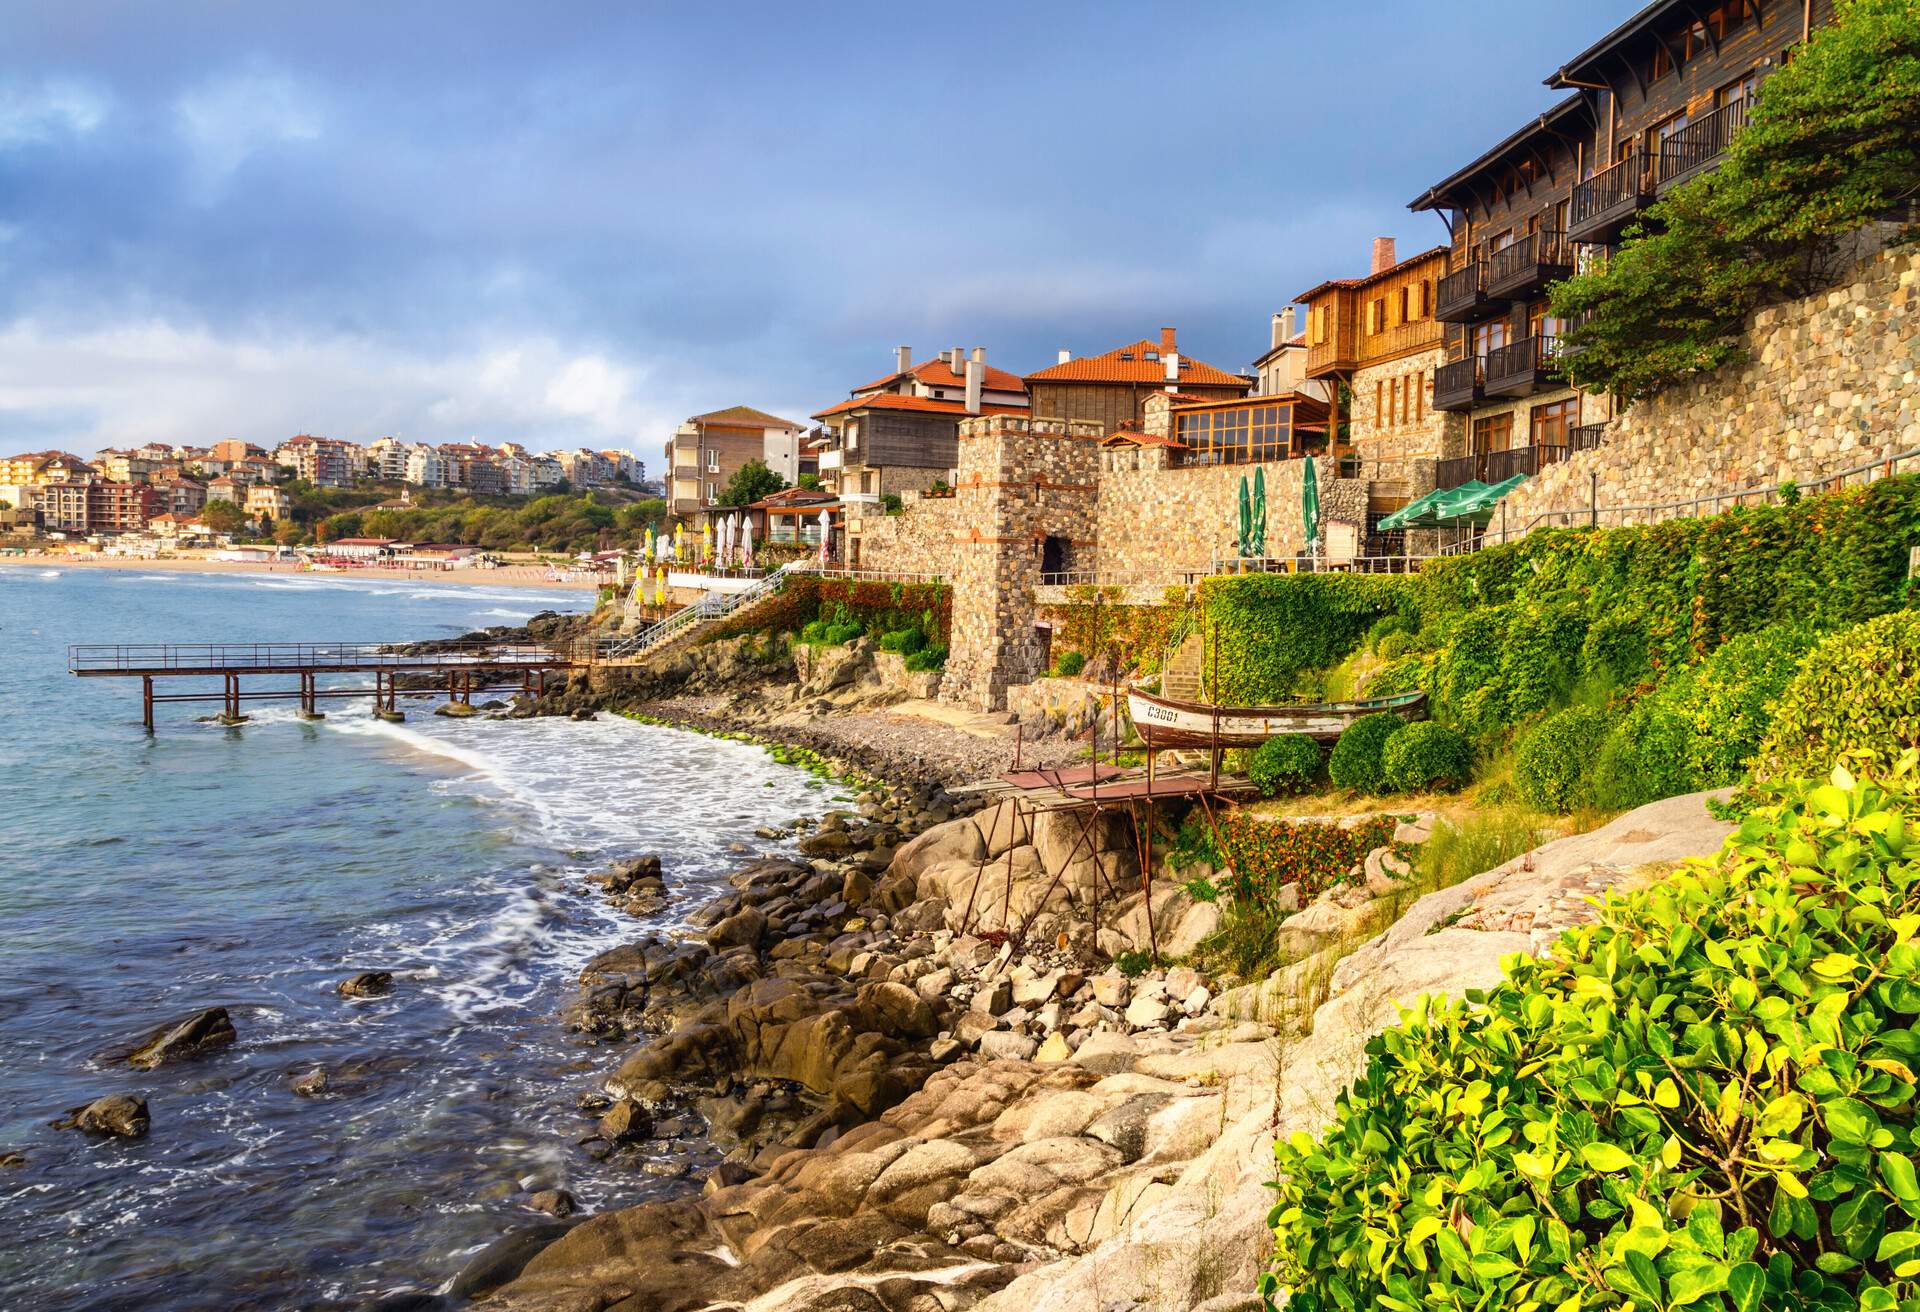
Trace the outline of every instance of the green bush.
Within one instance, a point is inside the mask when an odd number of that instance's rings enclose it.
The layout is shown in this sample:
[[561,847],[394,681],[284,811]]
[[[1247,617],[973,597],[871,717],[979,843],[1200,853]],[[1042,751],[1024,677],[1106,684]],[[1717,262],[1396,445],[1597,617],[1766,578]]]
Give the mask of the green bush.
[[1453,1002],[1428,998],[1367,1044],[1368,1068],[1340,1098],[1333,1123],[1318,1140],[1302,1133],[1278,1144],[1273,1264],[1261,1291],[1300,1312],[1370,1309],[1698,1309],[1713,1312],[1832,1308],[1895,1312],[1920,1300],[1920,1187],[1914,1164],[1920,910],[1915,753],[1908,753],[1883,781],[1796,785],[1748,814],[1720,854],[1604,905],[1595,924],[1569,930],[1548,958],[1510,957],[1501,983]]
[[1082,652],[1070,651],[1061,654],[1055,661],[1054,674],[1060,677],[1074,677],[1079,675],[1085,667],[1086,659]]
[[915,672],[935,672],[943,669],[948,650],[944,645],[924,646],[907,656],[904,663],[906,671]]
[[1664,797],[1733,784],[1744,780],[1771,723],[1771,706],[1799,670],[1814,639],[1804,627],[1792,624],[1774,626],[1730,639],[1697,664],[1680,669],[1639,702],[1611,732],[1601,748],[1592,774],[1594,801],[1609,809],[1625,809]]
[[880,650],[906,655],[910,655],[926,647],[926,637],[918,626],[914,626],[896,630],[883,634],[877,644]]
[[1863,753],[1883,763],[1920,743],[1920,611],[1897,611],[1832,635],[1811,652],[1797,676],[1780,692],[1770,730],[1759,752],[1756,773],[1775,778],[1823,772],[1843,753]]
[[1270,739],[1252,752],[1248,767],[1249,778],[1264,796],[1271,797],[1277,793],[1303,791],[1317,780],[1321,772],[1322,754],[1319,744],[1305,735],[1289,734]]
[[1563,814],[1591,803],[1590,774],[1596,754],[1609,728],[1604,713],[1590,706],[1572,706],[1558,712],[1537,723],[1520,738],[1515,755],[1514,782],[1523,799],[1539,809]]
[[1328,760],[1329,777],[1336,786],[1363,793],[1376,794],[1383,792],[1386,786],[1383,764],[1383,755],[1388,742],[1406,723],[1397,716],[1385,712],[1360,717],[1345,730],[1337,740]]
[[1363,646],[1385,657],[1386,653],[1380,650],[1382,643],[1392,637],[1410,638],[1417,631],[1417,627],[1410,617],[1397,613],[1382,616],[1368,628]]
[[1210,648],[1217,646],[1221,701],[1237,704],[1265,704],[1285,700],[1304,672],[1331,668],[1357,649],[1371,626],[1382,617],[1403,609],[1402,602],[1415,585],[1410,575],[1256,574],[1206,579],[1199,588]]
[[1607,687],[1633,687],[1644,681],[1650,672],[1648,634],[1644,621],[1638,616],[1626,611],[1615,611],[1604,616],[1589,626],[1584,637],[1579,658],[1579,669],[1584,678]]
[[1432,789],[1458,789],[1472,778],[1473,752],[1471,745],[1458,731],[1432,721],[1420,721],[1406,725],[1387,740],[1382,756],[1382,772],[1386,788],[1396,792],[1414,792]]

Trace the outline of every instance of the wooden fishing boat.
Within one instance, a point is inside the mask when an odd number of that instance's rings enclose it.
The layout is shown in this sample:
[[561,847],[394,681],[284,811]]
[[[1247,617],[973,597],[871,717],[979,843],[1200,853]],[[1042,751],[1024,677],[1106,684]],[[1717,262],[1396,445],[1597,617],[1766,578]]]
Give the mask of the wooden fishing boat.
[[1306,705],[1220,706],[1170,698],[1129,687],[1127,694],[1129,714],[1144,743],[1152,750],[1256,747],[1272,738],[1288,734],[1301,734],[1322,742],[1334,740],[1357,719],[1370,714],[1391,713],[1410,721],[1425,718],[1426,694],[1420,690],[1392,696],[1344,702]]

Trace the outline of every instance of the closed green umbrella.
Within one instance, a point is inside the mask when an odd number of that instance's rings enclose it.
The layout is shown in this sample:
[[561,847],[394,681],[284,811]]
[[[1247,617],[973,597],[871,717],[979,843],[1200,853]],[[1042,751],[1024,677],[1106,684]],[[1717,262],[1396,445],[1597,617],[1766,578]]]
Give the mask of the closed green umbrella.
[[1244,558],[1251,554],[1252,524],[1252,514],[1249,485],[1247,479],[1244,475],[1239,482],[1238,494],[1238,517],[1239,527],[1236,546],[1239,555]]
[[1302,511],[1305,540],[1310,550],[1318,551],[1315,546],[1320,536],[1320,507],[1315,458],[1310,456],[1306,460],[1303,478],[1302,501]]
[[1266,554],[1266,528],[1267,504],[1264,469],[1256,466],[1253,485],[1253,517],[1251,550],[1249,554],[1257,558],[1264,558]]

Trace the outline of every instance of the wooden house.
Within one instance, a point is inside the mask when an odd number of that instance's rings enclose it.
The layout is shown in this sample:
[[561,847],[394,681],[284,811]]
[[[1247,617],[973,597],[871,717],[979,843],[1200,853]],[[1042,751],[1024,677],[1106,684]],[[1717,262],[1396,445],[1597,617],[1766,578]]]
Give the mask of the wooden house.
[[1062,350],[1060,362],[1025,377],[1034,418],[1094,421],[1110,432],[1143,422],[1145,399],[1157,392],[1171,391],[1200,400],[1223,400],[1248,396],[1255,380],[1179,355],[1175,328],[1163,328],[1158,340],[1144,339],[1115,348],[1100,355],[1077,358]]

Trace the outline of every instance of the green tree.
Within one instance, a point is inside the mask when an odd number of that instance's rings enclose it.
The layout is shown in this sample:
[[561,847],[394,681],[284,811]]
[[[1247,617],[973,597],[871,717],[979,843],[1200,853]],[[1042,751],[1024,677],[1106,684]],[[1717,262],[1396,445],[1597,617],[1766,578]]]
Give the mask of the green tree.
[[1835,19],[1764,85],[1745,129],[1734,139],[1720,168],[1674,189],[1651,208],[1612,257],[1554,288],[1553,313],[1570,321],[1568,369],[1577,385],[1637,399],[1691,373],[1717,368],[1740,357],[1736,337],[1755,308],[1826,286],[1847,253],[1835,239],[1855,232],[1920,194],[1920,6],[1913,0],[1840,0]]
[[241,531],[247,524],[248,518],[244,510],[234,502],[224,499],[215,499],[207,502],[200,515],[201,521],[216,533],[231,534]]
[[745,506],[786,488],[786,482],[760,459],[754,458],[745,462],[728,481],[718,497],[718,504],[725,506]]
[[304,541],[307,535],[302,527],[291,518],[279,520],[274,524],[272,536],[275,543],[285,546],[297,545]]

